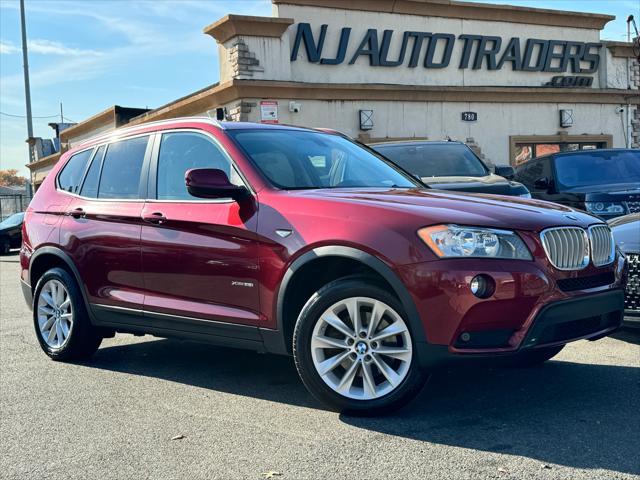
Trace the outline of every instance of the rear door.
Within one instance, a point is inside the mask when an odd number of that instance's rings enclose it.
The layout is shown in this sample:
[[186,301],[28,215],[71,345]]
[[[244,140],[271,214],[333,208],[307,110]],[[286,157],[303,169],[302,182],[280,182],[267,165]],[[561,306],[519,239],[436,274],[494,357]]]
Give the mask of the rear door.
[[224,170],[233,183],[248,186],[239,174],[232,160],[214,136],[199,130],[165,131],[158,136],[149,175],[149,198],[143,207],[142,251],[145,291],[145,316],[151,319],[150,326],[215,334],[221,331],[235,337],[235,332],[247,330],[228,326],[256,326],[261,322],[258,299],[258,259],[255,235],[258,214],[252,198],[241,205],[231,199],[208,200],[190,196],[185,185],[185,171],[195,168],[215,168]]
[[142,223],[141,215],[146,194],[148,162],[151,149],[150,135],[142,135],[124,139],[100,146],[95,149],[81,185],[74,186],[71,193],[73,197],[67,208],[67,214],[61,229],[61,244],[74,261],[85,284],[89,302],[98,318],[113,319],[115,313],[141,313],[144,298],[140,246]]

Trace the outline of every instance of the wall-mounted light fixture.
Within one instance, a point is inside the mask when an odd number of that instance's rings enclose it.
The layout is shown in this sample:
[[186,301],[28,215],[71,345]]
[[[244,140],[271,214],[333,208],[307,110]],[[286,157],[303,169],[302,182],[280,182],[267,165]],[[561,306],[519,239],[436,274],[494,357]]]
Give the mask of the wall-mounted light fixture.
[[558,112],[560,112],[560,126],[563,128],[574,126],[573,125],[574,120],[573,115],[573,110],[571,109],[562,109]]
[[365,131],[373,129],[374,125],[373,118],[373,110],[359,110],[360,129]]

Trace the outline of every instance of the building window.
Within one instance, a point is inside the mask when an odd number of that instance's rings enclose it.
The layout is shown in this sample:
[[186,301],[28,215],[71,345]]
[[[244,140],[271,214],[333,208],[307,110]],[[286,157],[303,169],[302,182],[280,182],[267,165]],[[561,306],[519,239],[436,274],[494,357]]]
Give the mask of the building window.
[[595,149],[610,148],[612,142],[610,136],[587,136],[584,139],[579,136],[534,136],[532,137],[511,137],[511,149],[510,162],[515,167],[532,159],[538,157],[559,152]]
[[512,159],[512,165],[516,166],[526,162],[534,157],[534,144],[516,144],[515,155]]

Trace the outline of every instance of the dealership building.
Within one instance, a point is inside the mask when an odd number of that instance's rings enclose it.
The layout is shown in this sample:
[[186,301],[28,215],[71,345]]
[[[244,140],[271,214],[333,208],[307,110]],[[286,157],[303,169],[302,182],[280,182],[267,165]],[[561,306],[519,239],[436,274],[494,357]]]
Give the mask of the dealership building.
[[[442,0],[274,0],[272,17],[228,15],[203,29],[217,42],[220,82],[150,111],[115,106],[58,133],[63,150],[93,135],[121,126],[191,115],[212,115],[230,120],[288,124],[336,129],[365,142],[406,139],[451,139],[464,141],[490,163],[516,165],[534,156],[555,151],[594,148],[640,146],[640,76],[638,54],[631,43],[600,40],[601,29],[616,17],[605,15]],[[58,158],[60,151],[29,163],[35,185],[39,184]]]

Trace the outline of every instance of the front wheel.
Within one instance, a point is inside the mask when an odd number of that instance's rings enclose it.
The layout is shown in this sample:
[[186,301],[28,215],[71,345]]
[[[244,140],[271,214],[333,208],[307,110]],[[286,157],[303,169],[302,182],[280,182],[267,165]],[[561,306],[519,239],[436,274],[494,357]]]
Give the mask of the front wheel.
[[102,341],[102,337],[95,327],[91,325],[84,301],[78,285],[74,278],[66,271],[60,268],[54,268],[47,271],[38,281],[34,294],[33,313],[35,331],[42,349],[51,359],[64,361],[86,359],[93,355]]
[[312,296],[301,311],[294,332],[294,355],[296,366],[304,384],[314,396],[334,410],[351,414],[372,415],[389,413],[403,406],[418,394],[427,376],[419,367],[411,330],[402,306],[396,298],[372,282],[359,278],[337,280],[325,286]]

